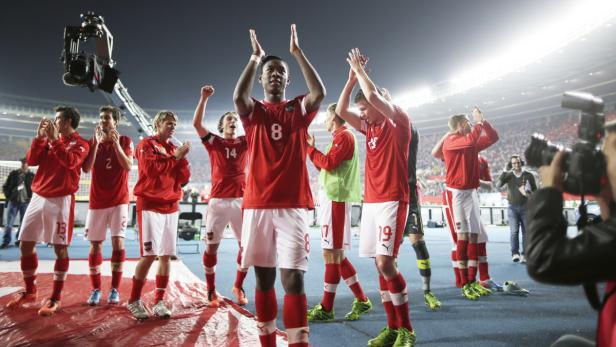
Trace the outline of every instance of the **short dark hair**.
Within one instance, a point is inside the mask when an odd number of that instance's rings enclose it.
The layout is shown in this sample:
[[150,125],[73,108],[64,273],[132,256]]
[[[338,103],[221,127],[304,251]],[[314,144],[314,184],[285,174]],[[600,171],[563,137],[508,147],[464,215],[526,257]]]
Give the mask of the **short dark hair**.
[[99,108],[99,113],[101,113],[106,112],[111,113],[112,117],[116,123],[116,124],[119,123],[121,116],[121,114],[118,108],[115,107],[110,105],[106,105]]
[[64,119],[69,119],[71,124],[71,126],[75,131],[78,127],[80,122],[80,114],[77,108],[69,106],[56,106],[54,109],[55,112],[61,112]]
[[277,60],[278,60],[286,64],[286,62],[281,58],[277,56],[273,55],[266,55],[261,61],[261,66],[260,70],[262,71],[266,63],[270,61]]
[[219,118],[217,128],[219,132],[219,133],[223,134],[224,128],[223,130],[223,126],[224,118],[228,115],[232,115],[237,118],[237,113],[232,111],[230,111],[225,113]]
[[23,164],[27,162],[27,161],[26,157],[22,157],[21,159],[20,157],[20,162]]

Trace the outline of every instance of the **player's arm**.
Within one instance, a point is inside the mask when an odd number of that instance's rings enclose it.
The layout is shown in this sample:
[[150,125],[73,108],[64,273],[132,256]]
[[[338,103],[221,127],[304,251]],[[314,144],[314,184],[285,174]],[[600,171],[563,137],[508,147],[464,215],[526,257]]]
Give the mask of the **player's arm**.
[[349,54],[347,61],[355,73],[360,87],[367,101],[381,113],[395,122],[399,120],[398,114],[395,109],[392,103],[383,97],[378,91],[376,86],[368,75],[363,65],[363,57],[358,48],[354,48]]
[[69,169],[73,169],[81,166],[83,162],[88,155],[89,151],[89,144],[85,141],[75,146],[70,147],[59,143],[59,139],[50,143],[51,147],[51,153],[58,159],[58,163],[63,166]]
[[350,109],[350,101],[352,92],[357,80],[356,76],[353,70],[354,69],[350,69],[348,79],[339,97],[335,111],[335,113],[343,119],[354,128],[362,133],[361,124],[361,119],[359,114],[355,112]]
[[299,46],[296,25],[292,23],[291,28],[290,52],[297,61],[306,82],[309,92],[304,99],[304,104],[307,114],[318,110],[322,101],[326,95],[326,89],[320,77],[314,68],[307,59],[302,50]]
[[212,85],[207,85],[201,88],[201,95],[197,106],[194,113],[193,120],[193,126],[198,134],[199,138],[203,138],[209,134],[209,130],[204,126],[203,121],[203,117],[207,103],[209,97],[213,95],[215,91]]
[[341,136],[335,140],[327,154],[323,154],[314,147],[314,136],[311,136],[308,141],[309,148],[308,149],[308,153],[311,160],[317,168],[331,171],[337,168],[343,161],[351,159],[353,157],[354,145],[348,138]]
[[445,140],[450,134],[450,132],[447,132],[435,145],[431,151],[431,155],[436,158],[442,160],[444,160],[444,156],[442,151],[443,147],[443,144]]
[[482,123],[476,123],[473,127],[470,133],[464,136],[459,136],[449,140],[447,143],[443,143],[443,150],[460,150],[475,147],[481,136],[482,130],[483,128]]
[[130,171],[133,162],[132,155],[130,151],[131,147],[131,141],[123,145],[120,140],[120,136],[117,130],[113,129],[110,134],[112,140],[114,145],[114,150],[117,156],[119,162],[122,168],[128,171]]
[[176,166],[177,160],[174,155],[164,156],[157,154],[149,140],[140,144],[138,148],[139,153],[138,158],[138,165],[143,168],[143,171],[147,177],[155,178],[172,169]]
[[233,99],[236,111],[239,116],[245,116],[251,113],[254,107],[254,103],[251,97],[252,89],[258,66],[265,53],[258,42],[255,31],[251,29],[249,32],[252,46],[253,52],[248,63],[241,74],[234,91]]
[[191,147],[190,142],[187,141],[179,147],[175,149],[174,154],[175,159],[176,157],[176,165],[174,169],[176,174],[176,180],[182,187],[186,185],[190,178],[190,170],[189,163],[186,157]]
[[47,144],[47,127],[51,126],[51,122],[47,119],[44,116],[39,123],[36,136],[32,141],[31,145],[26,155],[26,161],[29,166],[38,166],[40,163],[40,161],[45,152],[45,148]]

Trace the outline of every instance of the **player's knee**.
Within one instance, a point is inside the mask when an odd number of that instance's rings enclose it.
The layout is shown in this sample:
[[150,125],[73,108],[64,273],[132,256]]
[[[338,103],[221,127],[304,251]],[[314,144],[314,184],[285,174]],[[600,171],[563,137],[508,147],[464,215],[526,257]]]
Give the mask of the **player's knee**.
[[273,288],[275,282],[276,276],[276,268],[267,268],[254,266],[255,275],[256,283],[257,290],[262,291],[267,291]]
[[286,293],[291,294],[304,294],[304,272],[300,270],[292,269],[281,269],[281,281],[284,289]]
[[101,253],[102,249],[101,244],[103,243],[100,241],[93,241],[91,242],[90,253],[94,254]]
[[426,244],[424,240],[420,240],[412,244],[415,251],[417,259],[429,259],[429,255],[428,250]]
[[375,261],[378,271],[387,278],[392,278],[397,274],[397,270],[395,262],[395,258],[387,256],[377,256]]
[[25,241],[21,241],[19,245],[22,256],[27,256],[33,254],[34,252],[35,247],[35,243],[33,242]]

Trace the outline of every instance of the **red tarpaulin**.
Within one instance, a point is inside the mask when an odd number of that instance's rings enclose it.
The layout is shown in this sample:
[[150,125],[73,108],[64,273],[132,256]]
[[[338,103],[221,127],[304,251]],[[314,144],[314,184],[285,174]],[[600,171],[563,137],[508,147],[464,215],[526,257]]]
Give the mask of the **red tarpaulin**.
[[[40,261],[37,280],[39,290],[37,302],[20,309],[7,310],[4,306],[23,285],[19,262],[0,262],[0,346],[22,346],[26,345],[49,346],[145,346],[158,345],[181,346],[259,346],[256,322],[252,314],[228,300],[224,301],[219,308],[209,308],[206,304],[207,293],[205,284],[192,274],[181,261],[173,261],[170,280],[165,301],[174,314],[170,319],[163,320],[153,317],[144,322],[137,322],[126,309],[126,301],[130,295],[131,279],[136,262],[127,260],[124,267],[124,276],[120,288],[121,302],[119,306],[107,305],[106,299],[111,279],[107,261],[101,268],[103,273],[101,306],[90,307],[85,302],[91,291],[87,260],[72,260],[62,295],[60,310],[51,317],[39,317],[37,312],[44,299],[51,296],[53,261]],[[143,291],[142,300],[150,308],[154,297],[155,281],[149,277]],[[286,336],[278,331],[278,346],[287,346]],[[152,278],[156,271],[156,262],[149,273]]]

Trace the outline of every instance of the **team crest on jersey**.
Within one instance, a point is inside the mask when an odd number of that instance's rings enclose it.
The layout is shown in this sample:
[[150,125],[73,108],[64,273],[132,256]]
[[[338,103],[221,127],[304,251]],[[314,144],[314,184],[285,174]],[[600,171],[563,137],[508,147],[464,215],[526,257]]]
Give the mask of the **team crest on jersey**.
[[368,142],[368,144],[369,148],[373,150],[375,149],[377,145],[378,137],[372,137]]
[[294,104],[292,103],[288,103],[285,107],[285,111],[288,112],[293,112],[295,108]]

